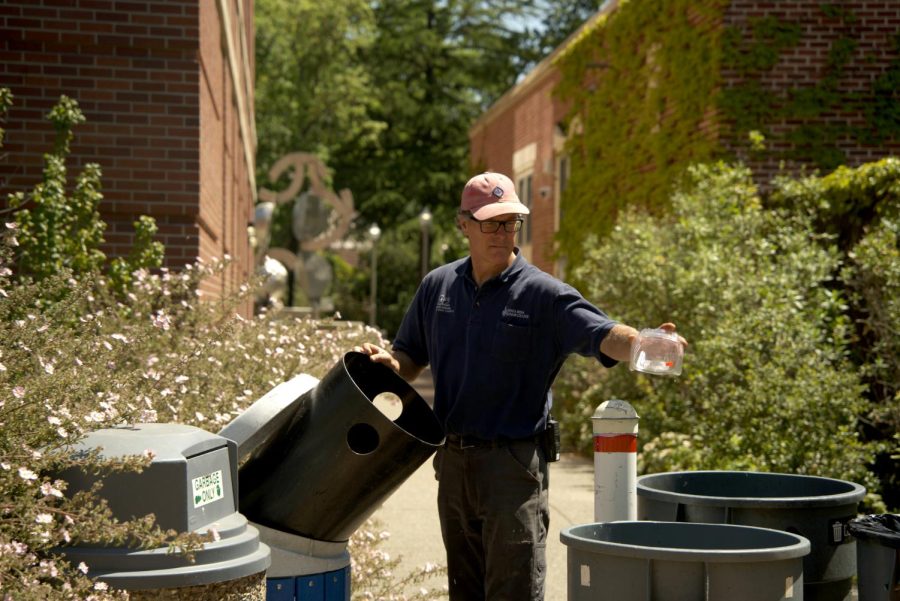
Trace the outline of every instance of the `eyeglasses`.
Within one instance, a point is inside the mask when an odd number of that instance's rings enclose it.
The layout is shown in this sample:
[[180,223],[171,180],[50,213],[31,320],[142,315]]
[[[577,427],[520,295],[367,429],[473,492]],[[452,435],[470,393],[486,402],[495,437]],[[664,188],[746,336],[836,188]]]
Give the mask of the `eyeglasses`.
[[509,233],[520,232],[524,220],[520,218],[507,221],[488,221],[490,220],[481,221],[476,219],[470,215],[469,219],[479,224],[481,233],[496,233],[502,226],[505,232]]

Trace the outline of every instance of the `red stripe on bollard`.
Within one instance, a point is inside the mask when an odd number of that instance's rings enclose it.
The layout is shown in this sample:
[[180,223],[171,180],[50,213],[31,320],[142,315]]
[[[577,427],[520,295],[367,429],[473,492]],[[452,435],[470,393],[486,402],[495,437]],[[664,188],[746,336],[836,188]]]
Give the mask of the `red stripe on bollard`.
[[620,434],[622,435],[604,436],[594,436],[594,452],[613,452],[636,453],[637,449],[637,436],[632,434]]

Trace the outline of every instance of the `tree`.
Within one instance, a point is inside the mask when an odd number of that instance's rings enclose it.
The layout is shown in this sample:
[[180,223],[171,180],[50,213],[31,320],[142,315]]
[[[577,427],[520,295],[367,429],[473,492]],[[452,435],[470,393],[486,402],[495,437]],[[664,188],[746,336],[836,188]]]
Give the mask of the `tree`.
[[540,27],[532,27],[532,31],[534,48],[533,52],[539,59],[550,54],[553,50],[560,46],[567,38],[571,34],[596,12],[604,2],[600,0],[549,0],[540,7],[541,21]]
[[387,0],[375,4],[376,38],[364,54],[373,85],[372,93],[377,96],[374,117],[385,125],[375,144],[345,146],[333,157],[337,185],[353,189],[364,222],[376,222],[389,229],[417,215],[427,205],[435,214],[435,224],[452,223],[460,191],[471,171],[468,162],[468,129],[485,108],[512,86],[528,61],[521,56],[527,52],[527,34],[513,26],[513,19],[528,14],[531,4],[504,0],[456,0],[445,2],[434,0]]
[[267,186],[269,168],[284,154],[296,151],[314,152],[326,161],[335,148],[346,145],[371,143],[384,125],[371,117],[375,100],[370,77],[360,55],[372,42],[374,35],[374,16],[367,0],[336,0],[324,3],[313,0],[259,0],[255,6],[256,40],[256,115],[259,144],[257,158],[257,179],[261,186]]
[[[509,0],[388,0],[373,2],[350,0],[321,4],[310,1],[262,0],[257,4],[257,100],[260,182],[267,182],[266,168],[285,151],[305,150],[319,154],[333,172],[332,188],[352,191],[358,215],[355,225],[358,232],[376,222],[385,233],[384,245],[392,230],[415,231],[410,225],[425,206],[434,213],[433,256],[438,260],[443,242],[449,246],[445,257],[454,257],[463,246],[455,233],[454,218],[461,189],[472,171],[468,161],[468,129],[485,108],[507,91],[533,59],[527,33],[515,23],[533,12],[535,3]],[[418,270],[405,268],[397,274],[396,289],[388,286],[391,261],[386,257],[380,270],[379,307],[402,310],[418,284]],[[399,240],[405,246],[395,265],[417,264],[418,236]],[[273,224],[273,232],[290,229]],[[284,220],[289,212],[281,210],[279,219]]]

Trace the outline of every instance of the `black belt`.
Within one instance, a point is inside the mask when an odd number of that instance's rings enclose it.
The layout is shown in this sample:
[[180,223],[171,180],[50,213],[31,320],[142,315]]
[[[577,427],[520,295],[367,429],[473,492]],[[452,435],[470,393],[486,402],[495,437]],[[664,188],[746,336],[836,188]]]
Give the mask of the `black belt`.
[[461,450],[473,448],[499,448],[520,442],[538,442],[538,436],[532,436],[524,438],[513,439],[509,438],[500,438],[493,440],[487,440],[469,436],[454,434],[446,434],[446,438],[445,447]]

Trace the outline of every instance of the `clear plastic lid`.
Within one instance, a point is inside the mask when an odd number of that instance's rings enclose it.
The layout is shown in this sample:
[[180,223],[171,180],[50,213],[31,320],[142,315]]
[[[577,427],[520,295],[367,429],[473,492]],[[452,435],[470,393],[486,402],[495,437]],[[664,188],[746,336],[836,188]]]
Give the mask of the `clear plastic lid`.
[[661,329],[642,329],[632,343],[630,367],[631,370],[655,375],[676,376],[682,374],[683,350],[678,334]]

